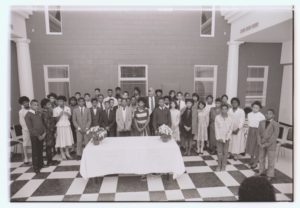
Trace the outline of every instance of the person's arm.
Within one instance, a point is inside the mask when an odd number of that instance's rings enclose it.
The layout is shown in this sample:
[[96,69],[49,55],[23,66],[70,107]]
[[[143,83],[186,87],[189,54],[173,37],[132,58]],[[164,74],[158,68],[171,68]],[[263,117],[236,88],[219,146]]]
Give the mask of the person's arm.
[[110,113],[112,113],[112,117],[113,119],[109,125],[110,126],[108,126],[110,130],[115,124],[116,122],[116,115],[114,111],[112,109]]
[[118,128],[118,130],[123,130],[122,121],[122,112],[120,112],[120,109],[117,109],[116,114],[116,121]]
[[86,130],[88,130],[90,128],[91,124],[91,113],[90,109],[87,109],[88,113],[87,114],[87,119]]
[[155,108],[153,112],[153,117],[152,124],[155,131],[157,131],[157,113]]
[[34,128],[31,115],[30,113],[27,113],[25,117],[25,122],[31,136],[39,137],[37,136],[39,136],[37,132]]
[[227,135],[227,139],[231,139],[231,135],[233,131],[233,121],[230,117],[228,120],[229,123],[230,121],[230,123]]
[[259,122],[259,124],[257,138],[258,145],[261,147],[262,146],[261,139],[262,141],[261,135],[263,135],[263,126],[262,125],[263,121]]
[[128,110],[127,116],[128,120],[128,125],[127,123],[128,129],[126,130],[130,130],[132,125],[132,112],[130,108],[127,108]]
[[273,133],[269,141],[265,143],[265,146],[268,147],[272,145],[272,144],[277,142],[277,140],[279,133],[279,126],[277,122],[275,123],[274,121],[273,128]]
[[171,115],[170,110],[167,110],[167,124],[170,128],[171,126]]
[[78,110],[74,109],[74,112],[72,117],[73,125],[75,126],[76,130],[80,130],[80,128],[77,122],[77,115],[76,111]]

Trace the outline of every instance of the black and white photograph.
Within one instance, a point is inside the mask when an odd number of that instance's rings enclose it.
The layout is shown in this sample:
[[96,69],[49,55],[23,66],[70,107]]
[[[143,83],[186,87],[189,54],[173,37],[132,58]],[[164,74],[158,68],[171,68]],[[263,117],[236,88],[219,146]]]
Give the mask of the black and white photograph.
[[272,202],[275,207],[282,203],[294,205],[296,175],[294,164],[300,162],[295,158],[294,115],[294,70],[295,16],[297,12],[294,5],[223,5],[207,4],[158,6],[90,5],[65,4],[28,4],[10,5],[7,9],[8,17],[5,28],[7,47],[4,52],[7,62],[7,97],[1,97],[7,106],[8,118],[3,125],[6,137],[2,138],[7,160],[1,160],[8,166],[2,172],[8,192],[6,200],[9,205],[25,205],[34,202],[78,202],[80,207],[85,202],[109,203],[118,202],[147,202],[156,206],[154,202],[178,202],[181,207],[190,202],[197,207],[206,202],[218,202],[219,207],[225,202],[237,203],[254,202]]

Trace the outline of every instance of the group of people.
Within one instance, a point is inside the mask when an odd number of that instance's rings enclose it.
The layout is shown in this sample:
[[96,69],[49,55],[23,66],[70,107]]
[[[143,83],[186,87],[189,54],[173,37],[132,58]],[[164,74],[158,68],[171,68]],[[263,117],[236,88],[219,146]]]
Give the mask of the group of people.
[[255,169],[259,163],[259,175],[265,174],[265,162],[267,156],[268,160],[267,178],[271,179],[274,175],[276,143],[279,132],[279,125],[274,119],[275,113],[274,109],[268,109],[266,115],[261,114],[262,104],[257,100],[249,107],[242,109],[238,98],[232,98],[229,103],[227,95],[223,95],[219,98],[214,99],[212,95],[208,95],[205,100],[201,100],[197,92],[193,94],[171,91],[167,95],[163,95],[163,91],[159,89],[148,88],[148,96],[142,98],[140,89],[135,87],[131,98],[128,91],[122,91],[120,87],[116,87],[114,96],[113,89],[108,89],[106,98],[101,92],[99,88],[95,88],[93,97],[88,92],[82,96],[79,91],[67,100],[65,96],[61,96],[51,93],[40,102],[41,109],[37,100],[30,100],[24,96],[18,100],[22,107],[19,113],[24,139],[24,162],[28,164],[27,148],[31,140],[32,152],[32,162],[34,170],[37,174],[43,166],[42,155],[44,140],[46,145],[47,165],[59,162],[52,160],[54,152],[59,149],[62,159],[72,159],[70,152],[76,147],[76,159],[80,160],[83,148],[89,141],[86,133],[92,126],[99,126],[107,129],[108,137],[143,136],[151,136],[158,135],[160,126],[164,124],[172,128],[172,138],[177,141],[180,148],[184,151],[184,155],[190,155],[194,146],[195,152],[201,155],[206,150],[212,154],[218,154],[218,164],[217,171],[225,171],[228,157],[237,160],[242,153],[251,155],[250,167]]

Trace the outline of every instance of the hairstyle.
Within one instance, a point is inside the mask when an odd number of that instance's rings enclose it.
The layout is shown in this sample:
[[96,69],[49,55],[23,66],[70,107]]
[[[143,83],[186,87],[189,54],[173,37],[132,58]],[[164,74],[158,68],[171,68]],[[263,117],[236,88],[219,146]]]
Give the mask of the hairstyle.
[[29,104],[38,103],[38,100],[34,99],[33,99],[29,102],[31,103]]
[[155,92],[156,95],[159,91],[162,95],[163,91],[160,89],[156,89]]
[[[65,102],[66,102],[66,97],[62,95],[61,95],[57,97],[57,100],[61,100]],[[80,99],[80,98],[79,97],[79,99]]]
[[103,94],[99,94],[98,97],[102,96],[103,97],[105,96]]
[[138,103],[141,102],[143,102],[145,105],[145,100],[141,97],[139,98],[138,99]]
[[170,102],[170,107],[172,103],[175,103],[175,109],[179,109],[179,107],[177,103],[173,98]]
[[192,102],[190,103],[194,104],[194,101],[191,99],[187,99],[186,98],[185,103]]
[[125,98],[120,98],[122,103],[123,101],[124,99],[127,103],[127,99]]
[[30,102],[29,98],[26,96],[21,96],[18,100],[19,104],[22,105],[23,105],[24,102]]
[[221,106],[221,110],[223,107],[226,107],[228,111],[229,106],[227,104],[223,103]]
[[184,94],[185,98],[188,94],[189,95],[191,94],[189,92],[185,92]]
[[105,101],[104,104],[109,104],[109,101]]
[[114,91],[111,89],[107,89],[107,92],[111,91],[112,92]]
[[173,92],[176,96],[176,94],[175,90],[170,90],[169,93],[169,97]]
[[161,100],[165,101],[164,100],[164,97],[159,97],[158,101]]
[[262,108],[262,105],[260,101],[255,101],[251,104],[251,108],[252,107],[255,105],[260,106],[258,107]]
[[109,102],[113,101],[114,103],[114,99],[109,99]]
[[182,96],[182,92],[180,90],[179,92],[178,90],[177,95],[181,94]]
[[57,95],[54,93],[52,92],[48,94],[47,97],[49,100],[50,98],[51,97],[55,97],[53,98],[57,99]]
[[132,98],[136,99],[136,97],[135,96],[131,96],[130,100],[131,99],[134,99]]
[[266,111],[269,111],[273,113],[275,116],[275,110],[271,108],[270,108]]
[[46,98],[45,98],[41,100],[41,104],[40,102],[42,108],[44,108],[47,104],[48,102],[49,104],[50,100]]
[[222,100],[225,96],[228,101],[228,96],[225,94],[224,93],[221,97]]
[[168,95],[167,95],[162,98],[165,99],[171,100],[170,96]]
[[88,95],[90,98],[90,94],[89,93],[85,93],[84,96],[84,97]]
[[129,92],[128,91],[124,91],[123,94],[126,93],[129,95]]
[[92,104],[94,101],[98,102],[97,98],[92,98],[91,100]]
[[215,102],[219,102],[222,103],[221,97],[220,99],[219,97],[215,99]]
[[199,101],[200,98],[198,94],[197,93],[193,93],[192,96],[193,97],[197,97],[197,101]]
[[119,87],[117,87],[116,86],[115,91],[120,90],[122,89]]
[[206,107],[206,103],[205,102],[201,100],[201,102],[200,100],[197,107],[199,108],[199,105],[202,104],[204,105],[204,109]]
[[238,104],[239,105],[240,105],[240,101],[239,98],[235,97],[231,99],[231,105],[235,100]]
[[253,110],[249,107],[245,107],[244,109],[245,115],[249,115],[247,114],[249,113]]
[[260,202],[265,201],[274,202],[275,200],[275,192],[273,187],[269,181],[265,178],[260,176],[251,176],[253,177],[246,178],[241,184],[239,188],[238,194],[239,196],[239,201],[248,202]]
[[80,92],[76,92],[75,95],[77,94],[81,95],[81,93]]
[[101,91],[100,88],[95,88],[94,91],[99,91],[100,92]]
[[140,87],[134,87],[134,91],[137,91],[139,95],[141,92],[139,88]]
[[82,100],[82,101],[86,102],[85,101],[83,97],[79,97],[81,98],[78,98],[78,102]]
[[211,95],[207,95],[206,97],[206,101],[209,97],[210,98],[213,100],[213,96]]
[[77,98],[76,100],[75,96],[73,96],[69,98],[69,104],[71,104],[71,101],[74,100],[77,104]]

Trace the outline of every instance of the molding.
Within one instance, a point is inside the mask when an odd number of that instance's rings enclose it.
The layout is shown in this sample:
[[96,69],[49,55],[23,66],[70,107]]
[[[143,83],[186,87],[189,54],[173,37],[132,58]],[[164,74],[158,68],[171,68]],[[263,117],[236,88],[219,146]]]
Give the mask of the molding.
[[233,45],[240,46],[238,45],[245,43],[242,41],[229,41],[228,40],[227,45],[231,46]]
[[32,41],[30,39],[24,38],[12,38],[10,39],[16,43],[24,43],[28,44]]

